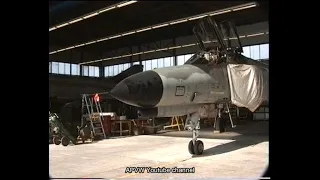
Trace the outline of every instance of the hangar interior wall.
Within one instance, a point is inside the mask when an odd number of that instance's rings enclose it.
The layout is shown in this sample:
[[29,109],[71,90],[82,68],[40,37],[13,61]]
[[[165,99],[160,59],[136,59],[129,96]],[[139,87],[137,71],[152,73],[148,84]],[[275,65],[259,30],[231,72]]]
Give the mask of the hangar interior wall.
[[[84,65],[80,67],[77,63],[95,60],[94,56],[88,53],[82,52],[81,53],[74,50],[67,51],[49,56],[49,97],[55,97],[63,99],[71,99],[79,97],[80,94],[85,93],[103,92],[105,83],[100,80],[103,78],[113,76],[128,68],[134,64],[140,64],[144,65],[144,70],[149,70],[154,68],[158,68],[183,64],[195,52],[199,50],[198,46],[192,46],[173,50],[134,56],[126,58],[105,61],[98,66],[86,66]],[[269,40],[269,35],[264,32],[268,32],[268,22],[262,22],[256,24],[238,27],[238,32],[240,36],[245,35],[253,35],[246,37],[240,39],[244,47],[244,55],[257,60],[269,58],[269,48],[268,44]],[[155,49],[170,47],[178,45],[183,45],[195,43],[195,38],[192,36],[175,38],[175,45],[172,40],[162,40],[164,41],[140,45],[140,52],[145,51],[149,51]],[[135,46],[134,47],[124,48],[111,52],[105,52],[104,55],[106,57],[130,54],[130,48],[132,48],[133,53],[139,52],[139,47]],[[62,62],[72,62],[75,64],[65,63]]]

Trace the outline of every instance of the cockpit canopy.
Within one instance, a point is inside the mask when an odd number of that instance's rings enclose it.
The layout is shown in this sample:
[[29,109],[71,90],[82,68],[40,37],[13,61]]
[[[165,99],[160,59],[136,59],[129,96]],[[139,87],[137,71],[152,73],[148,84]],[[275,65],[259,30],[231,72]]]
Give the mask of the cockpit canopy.
[[206,51],[213,48],[218,48],[222,51],[226,50],[229,48],[235,48],[239,49],[238,51],[242,52],[242,45],[238,35],[237,30],[235,26],[232,22],[228,21],[223,21],[218,24],[215,20],[210,17],[206,17],[201,19],[200,19],[198,23],[194,26],[193,31],[194,34],[198,42],[199,46],[201,50]]
[[200,50],[200,51],[194,54],[185,64],[201,64],[211,62],[219,63],[219,62],[235,60],[237,55],[241,56],[241,54],[243,51],[241,42],[238,35],[237,30],[234,24],[229,21],[224,21],[217,24],[215,20],[211,19],[211,17],[205,17],[200,20],[193,28],[193,32],[197,40]]

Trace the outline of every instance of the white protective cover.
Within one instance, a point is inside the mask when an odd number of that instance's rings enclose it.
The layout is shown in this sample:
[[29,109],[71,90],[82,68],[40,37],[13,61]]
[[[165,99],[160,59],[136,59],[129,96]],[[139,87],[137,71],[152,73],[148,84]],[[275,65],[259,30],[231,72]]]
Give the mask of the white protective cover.
[[227,68],[229,80],[230,87],[231,99],[232,103],[239,107],[245,107],[249,109],[249,110],[253,112],[261,105],[263,101],[269,101],[269,70],[259,66],[254,65],[238,64],[228,64]]

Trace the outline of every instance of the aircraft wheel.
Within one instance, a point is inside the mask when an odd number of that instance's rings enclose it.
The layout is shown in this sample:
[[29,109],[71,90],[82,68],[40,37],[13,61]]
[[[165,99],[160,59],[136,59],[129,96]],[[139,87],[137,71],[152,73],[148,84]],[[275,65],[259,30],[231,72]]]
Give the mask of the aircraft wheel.
[[56,145],[60,145],[61,142],[59,137],[55,136],[54,138],[53,136],[53,143]]
[[204,145],[202,141],[201,140],[197,140],[195,143],[194,149],[194,153],[197,155],[201,155],[203,153],[204,149]]
[[194,149],[193,141],[191,140],[188,145],[188,150],[190,154],[195,154]]
[[68,146],[70,142],[70,139],[68,137],[64,136],[63,136],[61,140],[61,144],[64,146]]

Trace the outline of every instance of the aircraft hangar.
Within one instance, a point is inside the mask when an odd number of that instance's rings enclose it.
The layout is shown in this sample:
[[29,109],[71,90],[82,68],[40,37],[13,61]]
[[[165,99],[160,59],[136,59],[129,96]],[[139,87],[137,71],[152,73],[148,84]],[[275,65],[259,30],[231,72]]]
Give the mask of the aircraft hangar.
[[[268,130],[268,107],[263,106],[251,113],[236,107],[228,109],[229,115],[237,118],[237,126],[222,133],[217,132],[212,120],[201,120],[200,139],[205,142],[203,155],[189,155],[187,143],[192,139],[192,133],[184,129],[186,116],[178,116],[162,118],[138,118],[138,108],[124,103],[107,93],[124,79],[137,73],[169,67],[177,67],[183,65],[201,49],[192,28],[202,19],[209,17],[217,22],[230,21],[235,25],[237,32],[234,38],[238,37],[241,42],[244,56],[265,64],[269,63],[269,6],[268,1],[150,1],[49,1],[49,138],[50,158],[49,173],[52,178],[104,178],[111,179],[144,178],[188,178],[261,177],[268,166],[269,149]],[[83,130],[79,132],[77,126],[85,127],[84,122],[88,122],[90,138]],[[95,135],[99,133],[103,134],[96,140]],[[230,114],[234,109],[235,115]]]

